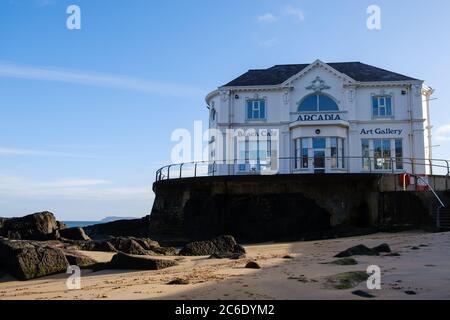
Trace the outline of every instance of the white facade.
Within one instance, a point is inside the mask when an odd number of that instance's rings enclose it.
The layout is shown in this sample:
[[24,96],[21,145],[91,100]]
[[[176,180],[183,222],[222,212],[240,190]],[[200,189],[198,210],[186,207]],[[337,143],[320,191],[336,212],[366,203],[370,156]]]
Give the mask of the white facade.
[[[278,85],[223,86],[209,94],[206,99],[210,112],[210,129],[217,129],[211,140],[211,161],[216,161],[218,174],[238,174],[261,173],[271,169],[280,173],[323,173],[406,172],[420,174],[429,173],[425,159],[431,159],[431,128],[428,102],[433,91],[420,80],[384,81],[358,81],[318,60]],[[265,129],[272,133],[267,145],[261,142],[266,135]],[[251,142],[257,131],[260,142]],[[226,166],[222,160],[228,160]]]

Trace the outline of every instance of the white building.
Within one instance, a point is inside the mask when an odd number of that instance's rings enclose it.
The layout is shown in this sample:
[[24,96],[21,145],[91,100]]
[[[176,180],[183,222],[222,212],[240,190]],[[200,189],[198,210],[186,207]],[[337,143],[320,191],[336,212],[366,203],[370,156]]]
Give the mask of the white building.
[[[219,130],[211,135],[211,161],[216,161],[215,172],[222,174],[238,174],[261,173],[271,170],[281,173],[353,173],[376,172],[406,172],[420,174],[429,173],[424,161],[431,158],[431,126],[429,116],[429,100],[434,90],[424,85],[423,81],[357,62],[341,63],[325,63],[318,60],[311,64],[279,65],[263,70],[250,70],[236,79],[210,93],[206,98],[210,113],[210,128]],[[224,159],[228,160],[227,165],[222,164]]]

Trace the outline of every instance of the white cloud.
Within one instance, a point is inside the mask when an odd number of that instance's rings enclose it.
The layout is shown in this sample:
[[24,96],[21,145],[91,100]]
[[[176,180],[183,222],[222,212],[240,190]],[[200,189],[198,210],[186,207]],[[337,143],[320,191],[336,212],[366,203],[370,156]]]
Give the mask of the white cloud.
[[175,96],[204,96],[205,90],[191,86],[167,83],[163,83],[137,78],[122,75],[104,74],[87,71],[60,69],[45,67],[29,66],[25,66],[3,62],[0,62],[0,77],[32,80],[49,81],[78,84],[81,85],[102,87],[136,91],[147,93]]
[[278,19],[272,13],[268,13],[257,17],[258,22],[267,23],[272,23],[277,21]]
[[450,140],[450,124],[445,125],[441,126],[435,131],[434,136],[435,138],[439,140]]
[[44,182],[31,180],[20,177],[0,176],[0,198],[15,199],[35,199],[42,200],[46,199],[55,200],[100,200],[104,201],[129,200],[152,200],[154,196],[150,186],[117,186],[110,181],[97,179],[66,179]]
[[11,148],[0,147],[0,155],[5,156],[33,156],[56,157],[62,157],[85,158],[91,158],[91,156],[81,155],[62,152],[58,152],[38,150],[23,149]]
[[299,21],[302,22],[304,21],[304,14],[302,10],[298,8],[288,5],[286,6],[285,6],[283,11],[285,15],[290,15],[294,17]]

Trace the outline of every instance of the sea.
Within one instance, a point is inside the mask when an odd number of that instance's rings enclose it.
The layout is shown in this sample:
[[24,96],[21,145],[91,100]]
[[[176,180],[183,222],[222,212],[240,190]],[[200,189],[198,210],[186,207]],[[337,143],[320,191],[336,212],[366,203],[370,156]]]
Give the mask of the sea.
[[69,228],[78,227],[84,227],[93,225],[102,223],[104,222],[98,221],[63,221]]

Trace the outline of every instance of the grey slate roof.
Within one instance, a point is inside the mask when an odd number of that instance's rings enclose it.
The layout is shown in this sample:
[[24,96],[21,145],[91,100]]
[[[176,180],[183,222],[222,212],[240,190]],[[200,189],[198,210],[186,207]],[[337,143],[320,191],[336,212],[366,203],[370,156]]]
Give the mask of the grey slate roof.
[[[309,64],[291,64],[289,65],[276,65],[267,69],[262,69],[250,70],[227,84],[224,86],[249,86],[272,85],[278,85],[280,84],[309,66]],[[413,81],[417,79],[372,66],[358,62],[344,62],[340,63],[326,63],[331,67],[357,81],[362,82],[395,81]]]

